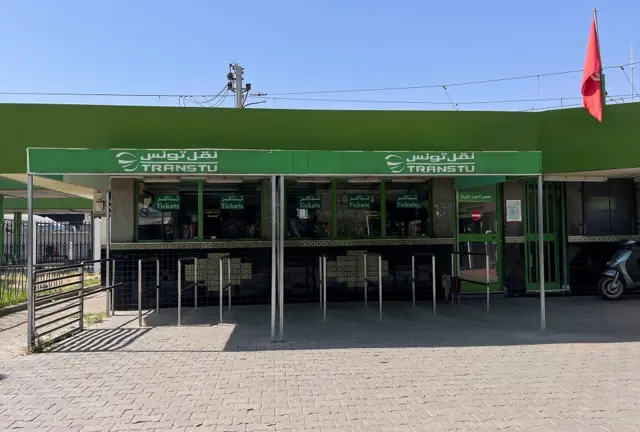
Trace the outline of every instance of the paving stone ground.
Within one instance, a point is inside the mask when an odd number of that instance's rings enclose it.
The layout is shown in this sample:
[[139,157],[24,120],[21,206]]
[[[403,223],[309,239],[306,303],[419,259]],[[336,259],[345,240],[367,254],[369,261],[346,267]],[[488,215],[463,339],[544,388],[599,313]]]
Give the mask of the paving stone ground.
[[[640,299],[606,302],[593,298],[549,298],[546,334],[538,333],[538,299],[497,299],[492,302],[491,316],[485,316],[483,301],[464,300],[461,305],[439,307],[438,317],[432,318],[430,305],[385,304],[383,320],[379,322],[376,304],[329,304],[326,324],[317,305],[286,305],[284,341],[271,343],[269,332],[269,306],[236,306],[219,325],[217,308],[202,308],[196,313],[184,308],[184,326],[176,327],[176,310],[162,310],[160,315],[145,314],[145,328],[138,328],[136,314],[120,313],[41,354],[21,355],[25,329],[16,317],[0,318],[0,430],[77,431],[166,430],[189,431],[598,431],[640,431]],[[95,301],[99,309],[105,302]]]

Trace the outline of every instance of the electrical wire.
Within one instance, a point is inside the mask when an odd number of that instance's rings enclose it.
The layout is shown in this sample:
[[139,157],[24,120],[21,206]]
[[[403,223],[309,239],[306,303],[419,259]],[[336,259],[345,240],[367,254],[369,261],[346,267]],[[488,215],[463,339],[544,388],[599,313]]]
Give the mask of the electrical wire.
[[[458,105],[475,105],[498,104],[533,103],[534,102],[559,102],[573,100],[581,100],[583,96],[570,96],[566,97],[526,99],[506,100],[465,101],[454,103],[451,99],[449,102],[443,101],[426,101],[404,100],[391,100],[349,99],[317,98],[279,97],[267,96],[253,96],[253,98],[258,99],[271,100],[275,101],[279,100],[300,101],[323,102],[361,103],[384,104],[404,104],[427,105],[454,105],[454,109]],[[616,97],[629,97],[629,95],[619,95]]]
[[[383,91],[410,90],[436,88],[474,85],[518,80],[563,75],[584,72],[580,69],[574,70],[508,77],[492,79],[443,84],[395,87],[366,88],[356,89],[331,90],[319,91],[289,92],[280,93],[260,93],[261,97],[287,96],[340,93],[369,92]],[[89,93],[67,92],[0,92],[0,96],[50,96],[54,97],[58,96],[105,97],[136,97],[143,98],[147,97],[160,98],[186,98],[185,94],[155,94],[143,93],[139,94],[133,93]],[[609,69],[622,68],[633,65],[640,64],[640,61],[636,62],[613,66],[604,67],[605,70]],[[220,94],[208,94],[204,93],[197,96],[205,98],[218,97]],[[229,97],[234,96],[227,93],[223,97]],[[260,97],[256,95],[251,95],[254,97]]]
[[[427,89],[440,88],[444,86],[448,87],[474,85],[527,79],[563,75],[578,73],[583,73],[581,69],[556,72],[543,73],[532,75],[526,75],[482,80],[462,82],[446,84],[393,87],[366,88],[356,89],[329,90],[311,91],[272,93],[265,93],[269,96],[289,96],[300,95],[323,94],[344,93],[369,92]],[[624,67],[633,65],[640,64],[640,61],[636,62],[613,66],[604,67],[603,69],[611,69]]]
[[623,66],[620,66],[621,71],[622,71],[630,85],[631,85],[633,93],[635,93],[636,96],[640,96],[636,90],[634,84],[626,72],[624,68],[624,64]]

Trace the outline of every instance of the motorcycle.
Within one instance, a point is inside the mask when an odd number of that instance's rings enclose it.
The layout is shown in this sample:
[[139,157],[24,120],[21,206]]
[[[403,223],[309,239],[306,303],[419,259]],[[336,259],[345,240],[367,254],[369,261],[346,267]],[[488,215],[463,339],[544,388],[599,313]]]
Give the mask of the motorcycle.
[[640,291],[640,270],[637,264],[633,265],[628,265],[634,251],[637,242],[632,240],[626,240],[620,243],[620,248],[606,264],[607,268],[602,274],[597,286],[598,293],[606,300],[618,300],[625,292]]

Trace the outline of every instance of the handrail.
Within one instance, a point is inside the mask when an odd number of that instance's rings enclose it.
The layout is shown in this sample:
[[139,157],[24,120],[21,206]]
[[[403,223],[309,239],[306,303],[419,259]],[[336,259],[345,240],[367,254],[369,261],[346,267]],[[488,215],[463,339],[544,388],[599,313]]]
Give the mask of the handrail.
[[416,279],[415,272],[416,267],[415,265],[416,257],[427,256],[431,256],[432,278],[432,313],[433,317],[436,317],[436,259],[434,253],[426,252],[420,252],[418,253],[413,253],[411,257],[412,285],[412,297],[413,307],[417,306],[416,305],[416,283],[418,280]]
[[378,287],[378,295],[379,315],[379,319],[382,320],[382,288],[383,284],[382,279],[382,257],[380,253],[372,252],[371,254],[378,257],[378,281],[370,281],[367,277],[367,257],[368,253],[364,253],[364,280],[365,302],[365,307],[367,307],[368,295],[368,283],[376,284]]
[[[229,255],[228,255],[219,259],[219,320],[221,324],[223,321],[223,314],[224,290],[228,288],[228,310],[230,313],[231,309],[232,294],[231,289],[232,286],[231,281],[231,259]],[[227,283],[225,286],[223,277],[224,273],[223,268],[223,263],[225,259],[227,263]]]
[[80,264],[69,264],[71,265],[66,265],[50,268],[48,269],[36,270],[33,272],[34,276],[54,272],[58,272],[64,270],[68,270],[80,267],[82,265]]
[[[194,311],[198,310],[197,309],[198,301],[198,258],[194,257],[185,257],[177,260],[178,268],[178,321],[177,325],[181,327],[182,321],[181,309],[182,305],[182,293],[185,289],[194,288]],[[193,260],[194,264],[194,283],[182,289],[182,263],[186,261],[190,261]]]
[[[69,328],[69,329],[53,338],[52,343],[84,329],[84,301],[86,297],[105,291],[112,291],[117,286],[123,285],[106,282],[106,286],[96,289],[95,285],[89,288],[85,287],[85,269],[88,264],[99,262],[113,262],[115,271],[115,259],[86,261],[78,264],[60,265],[45,269],[33,271],[31,283],[29,290],[34,296],[28,319],[33,332],[30,336],[31,344],[43,336]],[[54,292],[59,289],[63,292]],[[61,323],[53,327],[51,325]]]
[[160,313],[159,312],[160,280],[160,263],[159,259],[155,258],[147,258],[145,259],[140,259],[138,262],[138,317],[139,327],[143,327],[142,310],[142,296],[143,292],[149,291],[149,288],[143,291],[142,286],[142,273],[143,263],[148,262],[156,262],[156,285],[151,289],[156,288],[156,314]]
[[[478,281],[464,279],[459,277],[460,271],[460,260],[455,260],[454,255],[483,256],[485,257],[485,281],[484,285],[486,288],[486,316],[490,315],[490,297],[491,293],[490,286],[490,269],[488,249],[487,248],[485,253],[461,252],[457,251],[451,252],[452,262],[452,276],[453,278],[454,269],[456,269],[456,277],[461,281],[465,281],[465,282],[479,285],[483,286],[483,283]],[[459,303],[459,297],[458,300]]]
[[[84,261],[81,263],[83,266],[83,271],[86,266],[93,264],[98,264],[107,263],[106,267],[105,278],[106,286],[111,288],[102,290],[107,291],[106,296],[106,304],[105,311],[107,315],[115,315],[115,289],[116,285],[115,281],[116,269],[116,262],[114,258],[106,258],[104,259],[92,260]],[[112,269],[109,269],[109,262],[112,262]]]

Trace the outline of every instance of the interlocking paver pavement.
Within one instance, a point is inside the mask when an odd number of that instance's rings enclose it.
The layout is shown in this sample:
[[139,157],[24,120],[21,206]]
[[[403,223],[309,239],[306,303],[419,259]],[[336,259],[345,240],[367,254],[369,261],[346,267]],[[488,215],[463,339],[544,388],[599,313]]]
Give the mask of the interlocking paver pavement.
[[[0,362],[0,430],[15,429],[81,431],[160,430],[195,431],[634,431],[640,430],[640,317],[640,301],[634,299],[610,303],[591,298],[553,298],[548,302],[548,334],[537,334],[537,301],[533,299],[495,300],[492,305],[492,317],[485,317],[482,302],[464,301],[461,306],[440,306],[438,318],[431,318],[429,305],[421,305],[415,310],[405,304],[386,304],[383,322],[378,322],[376,304],[366,310],[359,304],[329,304],[328,322],[324,323],[317,305],[286,305],[285,342],[269,342],[269,308],[260,306],[235,307],[226,324],[218,324],[216,308],[203,308],[196,314],[185,310],[184,327],[175,327],[176,310],[163,310],[159,316],[146,315],[147,328],[138,329],[135,315],[121,314],[53,347],[52,352],[25,356],[5,356]],[[17,351],[0,332],[1,350]]]

